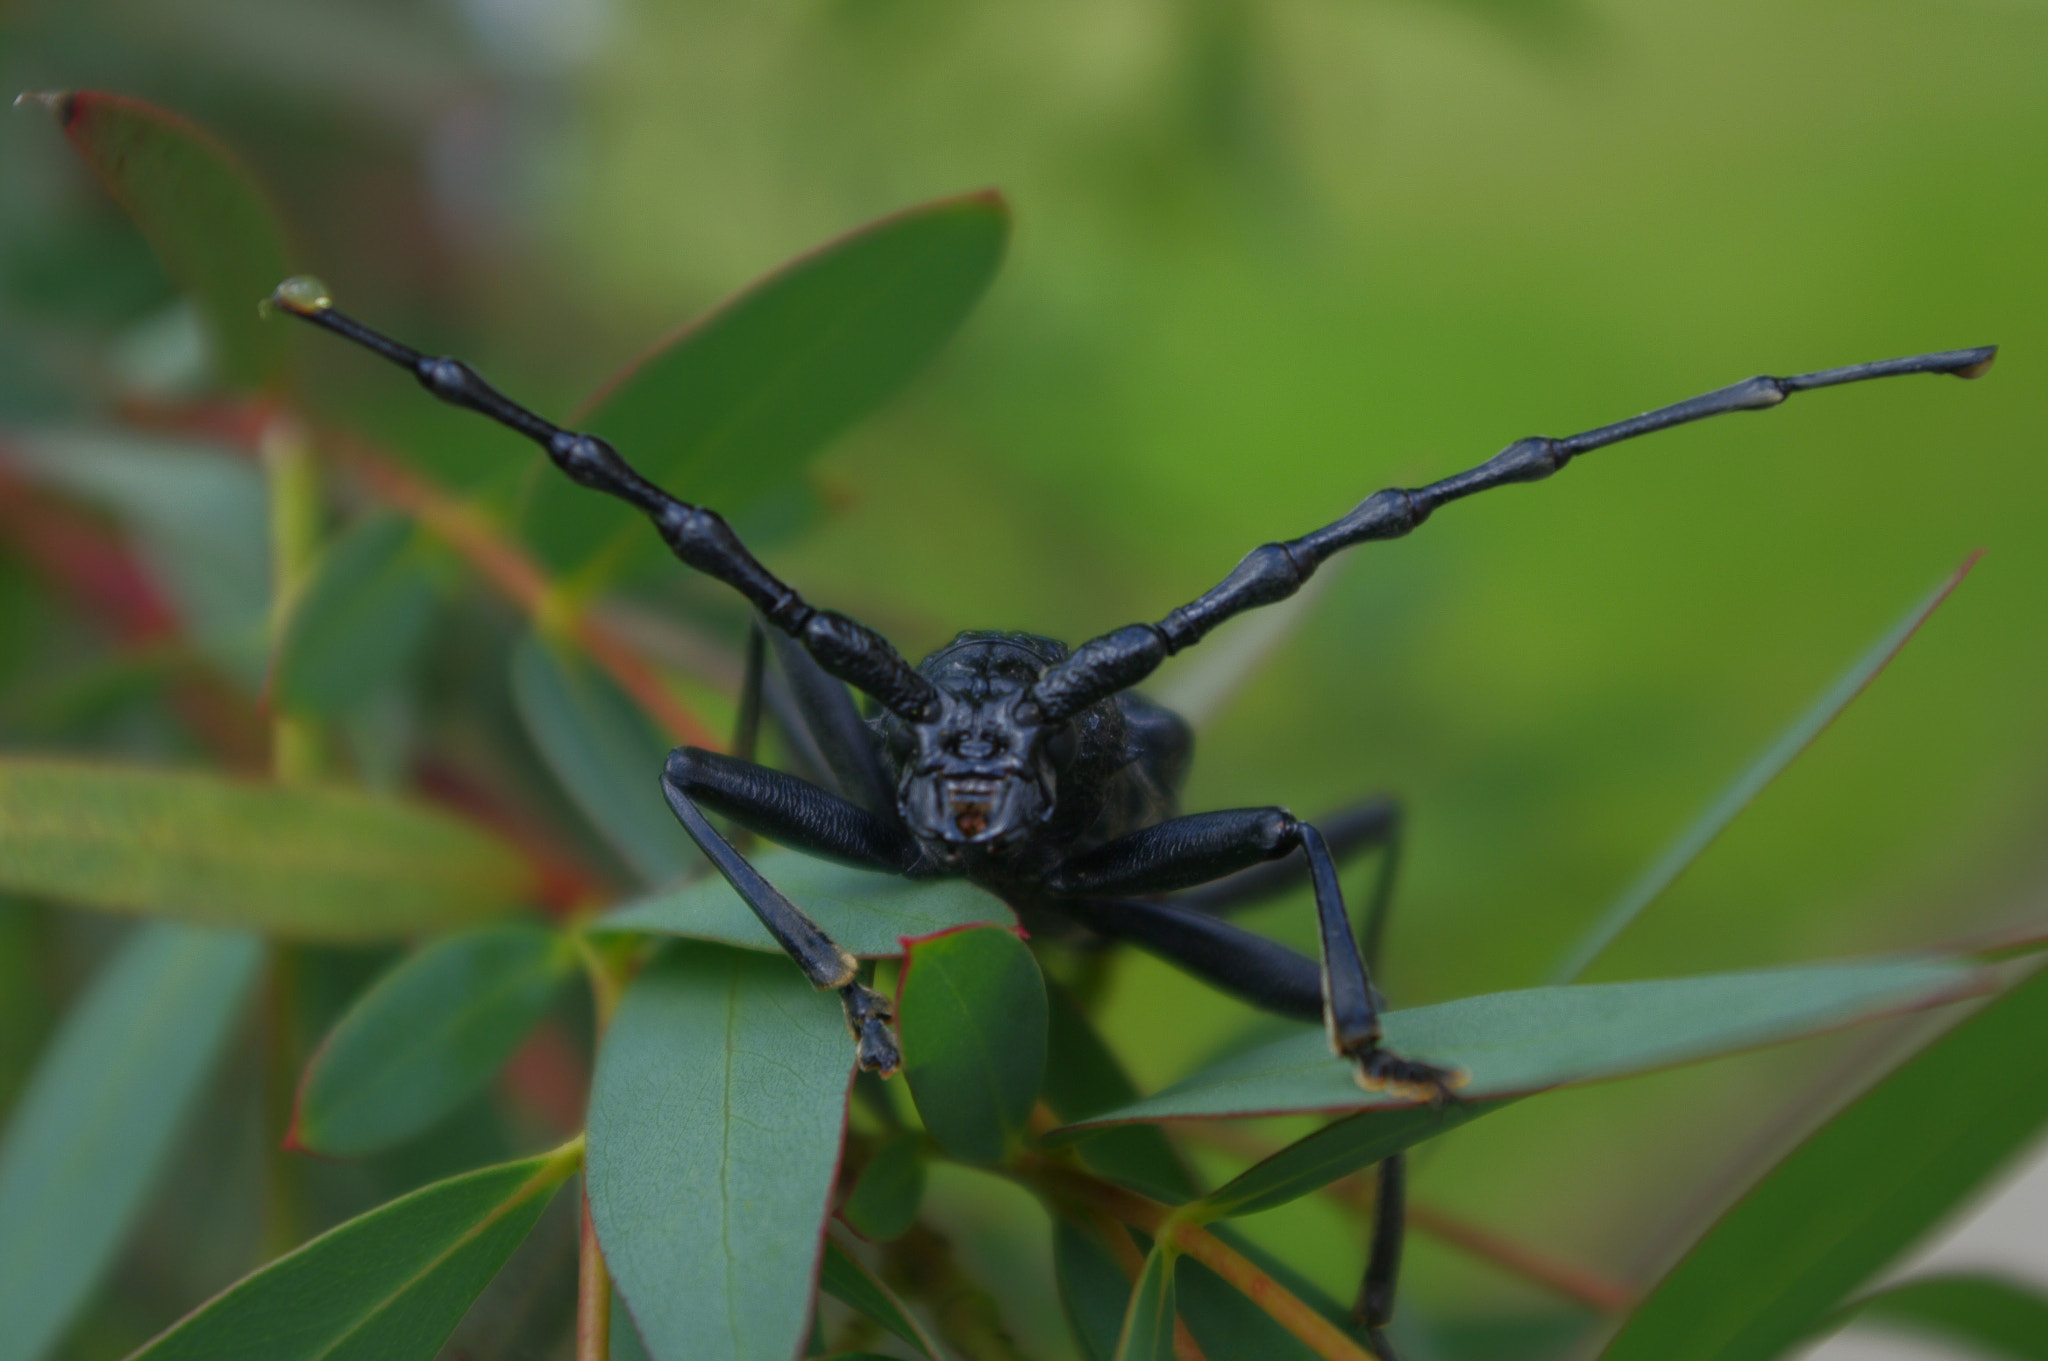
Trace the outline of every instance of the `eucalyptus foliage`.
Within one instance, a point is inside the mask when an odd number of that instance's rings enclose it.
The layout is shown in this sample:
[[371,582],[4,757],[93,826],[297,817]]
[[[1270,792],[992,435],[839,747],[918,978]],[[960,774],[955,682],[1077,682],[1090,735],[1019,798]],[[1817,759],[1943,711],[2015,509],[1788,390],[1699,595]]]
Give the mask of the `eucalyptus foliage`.
[[[897,986],[906,1071],[888,1084],[858,1080],[836,1000],[812,991],[664,813],[654,784],[662,747],[724,702],[713,679],[645,650],[592,598],[634,570],[649,536],[546,474],[516,506],[503,481],[444,486],[431,463],[330,428],[255,302],[293,258],[264,193],[215,142],[164,110],[99,94],[64,94],[43,101],[188,294],[216,358],[213,387],[179,417],[224,426],[271,461],[270,667],[260,696],[181,658],[163,684],[220,688],[269,721],[270,771],[226,773],[232,753],[179,767],[0,756],[0,888],[140,918],[44,1049],[9,1122],[0,1176],[0,1361],[57,1357],[161,1182],[173,1146],[261,1011],[272,1152],[263,1263],[134,1352],[137,1357],[433,1358],[501,1272],[574,1293],[577,1358],[762,1361],[830,1355],[1002,1358],[1018,1355],[989,1276],[1009,1238],[939,1204],[963,1178],[1001,1179],[1043,1206],[1073,1353],[1097,1360],[1365,1355],[1345,1307],[1227,1222],[1323,1192],[1356,1208],[1354,1173],[1541,1095],[1999,993],[1839,1112],[1799,1111],[1817,1130],[1776,1165],[1641,1298],[1605,1299],[1613,1318],[1568,1315],[1564,1340],[1621,1358],[1775,1358],[1860,1309],[1959,1331],[2020,1357],[2041,1302],[2012,1286],[1962,1281],[1867,1296],[1886,1267],[2048,1123],[2047,983],[1954,951],[1495,993],[1391,1013],[1391,1043],[1470,1073],[1458,1100],[1432,1109],[1361,1091],[1318,1033],[1296,1027],[1143,1094],[1097,1026],[1096,960],[1060,945],[1026,945],[1007,906],[962,883],[914,884],[766,850],[761,871]],[[1001,198],[983,192],[916,206],[820,246],[680,328],[594,397],[587,418],[679,491],[746,515],[798,486],[809,457],[907,384],[973,309],[995,275],[1010,222]],[[1569,973],[1632,920],[1893,654],[1939,597],[1914,608],[1589,935]],[[450,677],[445,639],[493,637],[494,675],[454,672],[466,720],[524,754],[491,771],[521,796],[408,759],[404,718]],[[326,1224],[300,1187],[308,1154],[346,1160],[389,1198]],[[558,1190],[582,1179],[576,1270],[539,1250]],[[494,1083],[525,1100],[491,1147],[458,1134]],[[1976,1298],[2016,1324],[1969,1326]],[[1416,1320],[1416,1354],[1453,1356]]]

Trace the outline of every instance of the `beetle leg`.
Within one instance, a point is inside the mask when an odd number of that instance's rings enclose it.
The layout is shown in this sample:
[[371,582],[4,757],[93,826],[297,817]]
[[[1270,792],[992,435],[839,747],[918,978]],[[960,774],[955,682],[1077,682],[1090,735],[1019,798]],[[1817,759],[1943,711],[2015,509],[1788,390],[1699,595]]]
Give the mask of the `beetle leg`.
[[[1277,806],[1196,814],[1161,822],[1071,858],[1048,875],[1048,887],[1059,895],[1085,898],[1166,893],[1204,883],[1301,849],[1307,861],[1314,890],[1320,934],[1322,1014],[1334,1051],[1355,1063],[1360,1085],[1415,1100],[1444,1101],[1463,1079],[1456,1072],[1402,1057],[1380,1046],[1379,1003],[1353,932],[1329,849],[1318,830]],[[1171,921],[1182,936],[1193,931],[1192,922],[1154,913],[1155,921]],[[1086,907],[1074,913],[1088,921]]]
[[820,854],[880,870],[902,870],[917,859],[916,843],[858,807],[781,772],[690,748],[680,748],[670,756],[662,777],[663,792],[682,826],[816,988],[838,990],[857,1046],[860,1069],[892,1074],[901,1064],[900,1052],[892,1027],[893,1003],[858,980],[858,961],[761,875],[711,824],[697,800],[762,835]]

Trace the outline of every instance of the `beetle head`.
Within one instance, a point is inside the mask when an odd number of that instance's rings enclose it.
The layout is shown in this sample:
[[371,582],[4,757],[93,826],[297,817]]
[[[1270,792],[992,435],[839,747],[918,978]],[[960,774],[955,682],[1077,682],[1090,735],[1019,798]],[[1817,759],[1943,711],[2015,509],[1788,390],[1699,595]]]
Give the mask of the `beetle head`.
[[971,851],[1001,853],[1013,848],[1054,814],[1058,774],[1073,760],[1074,740],[1070,724],[1045,725],[1024,697],[1029,686],[1066,652],[1062,644],[1032,635],[1008,633],[965,633],[924,660],[918,669],[940,692],[937,716],[917,723],[886,717],[884,729],[897,774],[899,808],[914,834],[947,863]]

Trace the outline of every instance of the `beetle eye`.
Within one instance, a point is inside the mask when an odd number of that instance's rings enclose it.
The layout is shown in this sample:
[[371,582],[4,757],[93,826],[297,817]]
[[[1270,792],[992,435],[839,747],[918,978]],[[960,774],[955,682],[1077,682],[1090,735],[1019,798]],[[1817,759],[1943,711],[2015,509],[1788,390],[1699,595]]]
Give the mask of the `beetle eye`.
[[1064,724],[1053,731],[1047,740],[1047,752],[1056,770],[1065,771],[1071,766],[1078,753],[1078,737],[1074,727]]

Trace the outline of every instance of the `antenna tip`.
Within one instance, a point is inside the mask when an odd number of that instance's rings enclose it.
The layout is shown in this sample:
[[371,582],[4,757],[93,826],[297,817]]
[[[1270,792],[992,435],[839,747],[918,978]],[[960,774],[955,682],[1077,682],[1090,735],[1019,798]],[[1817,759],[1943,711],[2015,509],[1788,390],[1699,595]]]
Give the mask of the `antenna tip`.
[[1999,348],[1995,345],[1982,348],[1979,352],[1980,357],[1968,364],[1951,371],[1955,376],[1962,379],[1974,379],[1983,375],[1993,366]]
[[272,306],[302,317],[311,316],[330,309],[333,305],[331,293],[323,281],[308,275],[300,275],[288,279],[279,284],[271,296],[259,305],[259,311],[266,313]]

